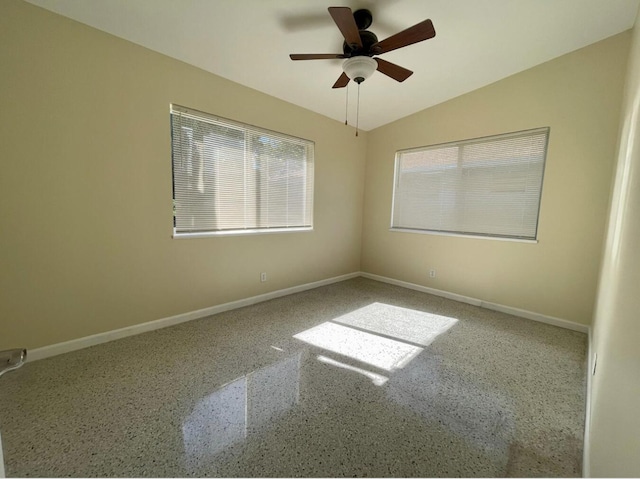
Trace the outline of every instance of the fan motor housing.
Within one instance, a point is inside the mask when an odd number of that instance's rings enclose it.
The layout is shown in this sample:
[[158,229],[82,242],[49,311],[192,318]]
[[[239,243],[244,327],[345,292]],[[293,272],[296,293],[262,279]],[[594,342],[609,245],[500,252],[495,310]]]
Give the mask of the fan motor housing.
[[378,43],[378,38],[374,33],[367,30],[360,30],[359,32],[363,47],[352,50],[345,40],[343,43],[343,53],[350,56],[365,55],[372,56],[374,53],[370,51],[372,46],[376,43]]

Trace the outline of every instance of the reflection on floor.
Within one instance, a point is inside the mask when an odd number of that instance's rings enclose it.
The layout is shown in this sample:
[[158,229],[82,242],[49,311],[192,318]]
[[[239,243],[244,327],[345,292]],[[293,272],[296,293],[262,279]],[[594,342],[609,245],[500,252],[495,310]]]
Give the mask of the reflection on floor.
[[586,335],[360,278],[203,319],[32,363],[2,378],[0,393],[0,421],[8,476],[369,476],[385,477],[466,476],[579,476],[582,447]]
[[184,421],[182,427],[186,459],[189,469],[205,466],[216,454],[234,444],[246,440],[249,430],[256,432],[264,426],[269,426],[271,421],[276,420],[299,402],[299,371],[302,351],[242,377],[222,387],[200,401],[189,416]]

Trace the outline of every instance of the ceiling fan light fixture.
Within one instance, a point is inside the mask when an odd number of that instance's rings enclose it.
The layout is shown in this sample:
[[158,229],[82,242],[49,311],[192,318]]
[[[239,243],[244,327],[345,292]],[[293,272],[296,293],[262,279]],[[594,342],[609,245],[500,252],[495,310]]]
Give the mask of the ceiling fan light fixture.
[[355,56],[345,60],[343,64],[343,70],[349,78],[359,84],[370,77],[376,70],[379,64],[373,59],[367,56]]

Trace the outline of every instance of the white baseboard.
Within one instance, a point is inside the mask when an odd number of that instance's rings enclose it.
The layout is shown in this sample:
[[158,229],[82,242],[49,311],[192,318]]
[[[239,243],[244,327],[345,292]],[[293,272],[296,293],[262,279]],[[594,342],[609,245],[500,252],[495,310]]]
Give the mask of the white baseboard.
[[410,289],[435,295],[481,307],[548,324],[585,333],[589,332],[589,326],[563,319],[529,311],[509,306],[488,302],[482,300],[424,286],[394,279],[369,273],[362,272],[361,276],[371,279],[387,283],[396,285]]
[[590,433],[591,411],[591,394],[593,371],[593,356],[594,352],[592,346],[592,328],[589,328],[588,337],[588,350],[587,373],[586,398],[585,413],[585,418],[583,446],[582,477],[590,477]]
[[5,478],[5,472],[3,454],[2,443],[1,436],[0,439],[0,478]]
[[27,361],[32,361],[51,357],[122,338],[171,326],[265,301],[354,278],[359,276],[423,292],[474,305],[577,331],[588,333],[590,327],[558,318],[499,304],[487,302],[474,298],[369,273],[363,272],[355,272],[318,281],[279,290],[227,303],[122,328],[34,349],[28,351]]
[[586,334],[589,330],[589,326],[563,319],[517,308],[489,302],[482,301],[481,307],[492,310],[502,312],[516,316],[560,327],[562,328],[581,332]]
[[80,338],[34,349],[28,351],[27,360],[32,361],[70,352],[103,343],[171,326],[223,312],[247,306],[292,294],[350,279],[360,276],[360,272],[356,272],[279,290],[239,300],[156,320]]
[[477,306],[481,305],[482,301],[477,299],[457,294],[428,287],[387,277],[365,272],[361,272],[361,276],[370,279],[391,284],[418,291],[427,293],[470,304]]

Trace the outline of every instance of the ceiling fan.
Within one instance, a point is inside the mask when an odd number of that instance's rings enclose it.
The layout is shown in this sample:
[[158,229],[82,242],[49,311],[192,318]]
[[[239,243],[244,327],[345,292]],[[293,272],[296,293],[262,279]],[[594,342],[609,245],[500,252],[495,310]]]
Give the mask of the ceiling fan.
[[435,30],[431,20],[427,19],[411,27],[380,41],[374,33],[367,30],[372,22],[372,13],[366,9],[361,9],[354,12],[348,7],[329,7],[328,11],[344,38],[343,53],[339,54],[291,54],[290,59],[295,60],[344,59],[343,72],[332,88],[344,88],[352,80],[359,84],[368,78],[377,70],[395,80],[401,83],[414,73],[400,66],[379,58],[372,57],[435,37]]

